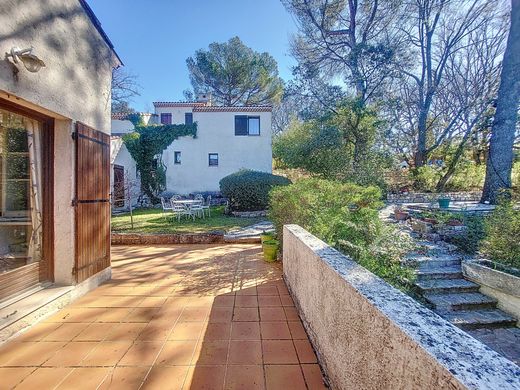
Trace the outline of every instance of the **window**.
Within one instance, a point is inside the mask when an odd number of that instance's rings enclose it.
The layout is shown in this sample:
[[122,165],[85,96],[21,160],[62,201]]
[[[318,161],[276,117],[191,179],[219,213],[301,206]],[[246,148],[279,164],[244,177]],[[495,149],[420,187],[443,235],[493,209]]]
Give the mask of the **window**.
[[191,113],[185,113],[185,123],[186,125],[190,125],[193,124],[193,114]]
[[252,116],[236,115],[235,118],[235,136],[243,136],[247,135],[252,136],[260,136],[260,117],[256,116]]
[[174,154],[174,164],[181,164],[181,152],[179,151],[175,151]]
[[170,113],[162,113],[161,112],[160,117],[161,124],[172,124],[172,114]]
[[218,154],[216,153],[209,153],[209,166],[218,166],[219,161]]

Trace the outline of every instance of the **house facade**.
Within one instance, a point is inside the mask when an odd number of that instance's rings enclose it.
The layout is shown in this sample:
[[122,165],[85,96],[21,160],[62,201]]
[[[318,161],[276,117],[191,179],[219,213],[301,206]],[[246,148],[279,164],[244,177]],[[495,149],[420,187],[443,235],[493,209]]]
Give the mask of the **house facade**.
[[110,277],[110,201],[109,197],[111,76],[113,68],[122,64],[92,11],[84,0],[28,0],[21,6],[17,0],[4,0],[0,14],[0,52],[7,55],[0,64],[0,310],[4,309],[8,302],[49,285],[91,287]]
[[209,100],[201,99],[197,102],[155,102],[155,122],[167,124],[197,123],[197,138],[183,137],[175,140],[163,154],[162,161],[166,167],[166,183],[167,191],[182,194],[219,191],[219,182],[222,178],[243,168],[267,172],[272,172],[272,135],[271,126],[272,108],[268,106],[255,106],[233,107],[212,106]]
[[[135,161],[126,147],[123,141],[123,136],[134,131],[134,125],[130,120],[126,119],[128,114],[120,113],[112,114],[111,129],[111,150],[110,148],[111,164],[110,170],[111,178],[111,197],[113,209],[128,209],[130,205],[136,206],[140,192],[140,180]],[[147,122],[153,115],[144,113],[141,115]]]

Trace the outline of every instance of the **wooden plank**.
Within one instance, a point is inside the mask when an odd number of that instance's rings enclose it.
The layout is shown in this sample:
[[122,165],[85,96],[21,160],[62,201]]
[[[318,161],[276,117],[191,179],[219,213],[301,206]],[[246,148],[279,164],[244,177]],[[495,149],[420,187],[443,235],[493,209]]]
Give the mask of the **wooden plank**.
[[76,221],[76,278],[78,282],[83,281],[110,266],[110,201],[109,197],[110,191],[110,137],[83,124],[78,123],[76,141]]

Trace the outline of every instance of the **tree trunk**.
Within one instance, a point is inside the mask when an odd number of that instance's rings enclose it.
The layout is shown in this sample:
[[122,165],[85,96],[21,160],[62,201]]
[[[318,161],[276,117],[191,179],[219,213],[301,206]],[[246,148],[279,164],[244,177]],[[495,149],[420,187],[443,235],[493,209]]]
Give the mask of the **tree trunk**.
[[513,147],[518,107],[520,100],[520,0],[512,0],[511,24],[506,49],[504,55],[503,64],[495,114],[490,142],[489,154],[486,165],[486,177],[481,202],[488,201],[492,204],[496,204],[502,192],[512,187],[511,174],[513,162]]
[[471,133],[471,126],[467,131],[458,147],[449,166],[445,174],[441,177],[436,186],[436,192],[443,192],[447,183],[452,176],[455,172],[455,169],[460,158],[463,154],[465,146],[469,137]]
[[427,112],[424,107],[421,111],[418,122],[417,147],[417,149],[414,157],[415,169],[425,165],[427,162],[427,143],[426,145],[427,137]]

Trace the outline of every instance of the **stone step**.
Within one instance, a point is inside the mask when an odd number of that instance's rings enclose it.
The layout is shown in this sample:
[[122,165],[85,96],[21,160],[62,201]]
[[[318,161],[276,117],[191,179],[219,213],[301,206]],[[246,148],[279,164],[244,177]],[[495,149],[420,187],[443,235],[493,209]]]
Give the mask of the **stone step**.
[[423,294],[424,298],[429,302],[434,305],[437,310],[455,311],[466,310],[495,309],[497,304],[497,300],[477,292],[470,293],[460,293],[438,294]]
[[437,311],[440,315],[455,325],[465,330],[488,328],[493,328],[514,327],[516,324],[516,319],[500,310],[495,309],[493,310],[484,310],[450,311]]
[[420,269],[432,268],[439,267],[443,267],[460,266],[463,257],[454,255],[433,256],[425,255],[417,254],[419,255],[410,255],[405,258],[404,263],[410,266]]
[[464,279],[433,279],[429,280],[416,281],[415,285],[423,292],[423,294],[427,293],[431,294],[436,293],[444,293],[467,292],[478,292],[479,288],[479,285]]
[[424,267],[416,271],[417,280],[445,279],[458,279],[462,278],[462,270],[460,266],[433,266],[431,267]]

